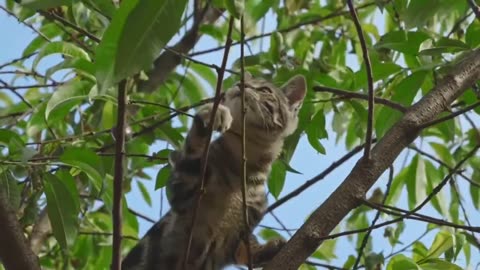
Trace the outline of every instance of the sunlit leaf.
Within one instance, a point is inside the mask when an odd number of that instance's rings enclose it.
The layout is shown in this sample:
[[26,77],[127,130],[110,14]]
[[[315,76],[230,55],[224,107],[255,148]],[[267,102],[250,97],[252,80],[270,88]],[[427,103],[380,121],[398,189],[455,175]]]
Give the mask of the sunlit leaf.
[[64,153],[60,157],[60,161],[66,164],[79,169],[87,175],[88,175],[91,180],[94,187],[99,191],[102,187],[105,175],[103,165],[101,160],[92,150],[84,148],[75,148],[71,147],[66,149]]
[[89,55],[82,49],[78,47],[72,43],[61,41],[54,41],[56,42],[51,42],[42,47],[33,62],[32,66],[35,68],[43,58],[49,55],[56,54],[61,54],[64,56],[75,58],[81,58],[90,61]]
[[[176,32],[181,22],[181,17],[186,5],[186,0],[146,0],[142,1],[134,0],[127,0],[122,2],[119,10],[115,15],[102,40],[97,50],[97,79],[100,85],[102,91],[110,85],[138,72],[152,64],[155,58]],[[162,32],[157,30],[162,28]]]
[[77,104],[82,100],[86,99],[91,89],[92,83],[88,81],[82,80],[73,80],[66,84],[58,87],[51,97],[46,106],[45,113],[45,118],[47,119],[54,120],[52,119],[58,120],[65,115]]
[[402,254],[398,254],[391,258],[386,268],[388,270],[421,270],[415,262],[409,258]]

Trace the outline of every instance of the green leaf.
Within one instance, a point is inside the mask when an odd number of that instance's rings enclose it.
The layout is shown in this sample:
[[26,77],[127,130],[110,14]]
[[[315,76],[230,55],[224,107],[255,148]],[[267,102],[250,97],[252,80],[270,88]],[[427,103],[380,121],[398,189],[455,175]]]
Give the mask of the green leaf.
[[52,39],[61,34],[62,34],[62,31],[60,27],[54,23],[50,23],[48,24],[42,25],[38,30],[43,36],[39,36],[38,36],[31,41],[28,46],[26,46],[22,53],[22,57],[33,53],[43,46],[49,42],[43,37],[44,36],[50,39]]
[[429,35],[423,32],[415,32],[411,31],[407,32],[403,31],[393,31],[387,33],[381,37],[378,43],[374,46],[376,49],[380,49],[385,48],[401,52],[406,54],[415,55],[419,52],[420,45],[426,40],[430,38]]
[[454,53],[462,51],[470,50],[470,46],[466,44],[459,40],[451,39],[443,37],[436,42],[434,47],[420,51],[418,55],[440,55],[444,53]]
[[201,78],[207,82],[208,82],[209,86],[213,88],[215,87],[217,81],[217,77],[214,71],[210,68],[203,65],[191,62],[190,64],[190,68]]
[[320,153],[325,154],[326,152],[323,146],[320,142],[319,140],[328,137],[328,134],[325,128],[325,114],[323,110],[319,110],[313,117],[310,123],[306,128],[306,130],[307,138],[311,146]]
[[155,190],[157,190],[166,186],[166,185],[171,173],[171,166],[169,165],[167,165],[163,167],[158,171],[156,178]]
[[[430,161],[425,161],[425,166],[427,178],[427,188],[426,192],[429,194],[433,192],[433,188],[437,186],[443,179],[443,175],[440,170],[433,165]],[[434,208],[442,215],[450,221],[447,204],[446,203],[447,201],[445,193],[443,189],[438,193],[430,200]]]
[[258,234],[261,237],[266,241],[274,239],[283,239],[283,238],[279,233],[274,230],[267,228],[262,228]]
[[[401,67],[399,65],[392,63],[388,63],[376,62],[372,61],[372,73],[374,81],[382,80],[388,78],[389,76],[401,71]],[[363,64],[361,70],[355,73],[355,90],[362,89],[367,87],[367,79],[365,67]]]
[[23,6],[28,8],[37,10],[40,9],[46,10],[47,9],[53,8],[64,5],[71,5],[73,1],[71,0],[23,0],[19,1],[16,2],[18,2]]
[[427,256],[428,251],[426,247],[422,242],[418,241],[413,244],[413,258],[415,261],[419,261]]
[[117,53],[119,41],[126,23],[127,18],[129,14],[134,8],[138,1],[139,0],[127,0],[122,2],[120,7],[115,14],[110,24],[104,34],[100,43],[96,49],[95,67],[98,86],[100,92],[103,93],[116,82],[118,82],[118,77],[115,71],[115,61]]
[[[79,209],[78,194],[76,191],[74,182],[72,176],[61,179],[56,175],[46,174],[44,176],[45,180],[44,187],[47,203],[47,210],[53,233],[58,242],[63,249],[67,249],[73,244],[77,234]],[[64,177],[69,174],[60,174]]]
[[136,181],[138,187],[146,203],[150,206],[152,206],[152,200],[150,195],[147,189],[144,184],[140,181]]
[[409,209],[413,209],[416,205],[418,201],[417,198],[417,189],[416,191],[417,183],[417,179],[416,179],[418,168],[419,161],[420,159],[418,155],[415,155],[415,156],[412,160],[409,167],[408,166],[408,171],[406,177],[406,184],[408,195],[408,201]]
[[15,179],[10,170],[4,170],[0,172],[0,192],[3,192],[5,197],[7,198],[10,205],[13,209],[17,210],[20,205],[21,199],[21,192],[19,184]]
[[68,56],[74,58],[80,58],[85,60],[90,61],[89,55],[82,49],[71,43],[62,41],[54,41],[56,42],[51,42],[42,47],[34,60],[32,64],[32,68],[35,69],[40,61],[46,56],[59,53],[64,56]]
[[73,69],[79,74],[83,75],[87,78],[91,80],[93,83],[95,80],[95,67],[93,63],[85,59],[81,58],[73,58],[71,59],[66,59],[58,64],[51,67],[47,69],[45,73],[45,77],[51,77],[55,72],[66,69]]
[[[160,52],[178,30],[181,22],[181,17],[186,5],[186,0],[127,0],[122,2],[119,10],[108,28],[104,38],[98,48],[98,57],[100,60],[97,78],[102,88],[108,87],[108,78],[113,83],[117,82],[127,77],[136,73],[152,64]],[[114,56],[114,62],[107,58],[109,56]]]
[[422,270],[440,270],[438,269],[445,270],[462,270],[463,268],[450,262],[441,259],[435,258],[430,259],[426,260],[419,264]]
[[243,15],[245,7],[245,0],[225,0],[225,6],[230,14],[236,18],[238,18],[238,19]]
[[332,260],[337,258],[335,250],[336,248],[336,239],[331,239],[323,242],[323,243],[312,255],[312,257],[329,262]]
[[281,57],[281,53],[283,49],[283,38],[282,34],[278,32],[273,32],[270,39],[270,46],[268,54],[269,52],[270,59],[275,62],[279,62]]
[[53,94],[47,104],[45,111],[45,118],[49,120],[58,120],[65,116],[69,112],[73,106],[77,105],[80,101],[86,99],[91,89],[92,83],[88,81],[82,80],[76,80],[74,79],[68,83],[57,88],[57,89]]
[[[410,106],[422,85],[425,80],[428,73],[427,71],[419,71],[413,73],[402,80],[395,86],[392,86],[393,91],[392,100],[406,106]],[[402,113],[398,111],[391,108],[386,107],[382,107],[375,122],[375,127],[376,135],[378,138],[382,137],[391,126],[393,126],[402,115]]]
[[[478,211],[480,208],[480,188],[479,188],[476,186],[471,184],[470,187],[470,193],[472,200],[473,205]],[[473,171],[472,177],[473,181],[474,181],[478,184],[480,184],[480,170],[477,169]]]
[[98,10],[100,11],[105,15],[111,18],[114,14],[116,12],[116,8],[113,1],[109,0],[82,0],[81,2],[85,4],[86,6],[90,7],[94,10]]
[[368,269],[380,269],[383,265],[385,261],[384,255],[381,253],[372,253],[374,252],[370,253],[365,257],[365,268]]
[[437,157],[438,157],[445,163],[449,166],[452,167],[454,167],[456,162],[455,161],[451,153],[450,149],[449,149],[443,144],[433,142],[429,142],[430,145],[435,152]]
[[400,254],[391,258],[387,266],[386,270],[421,270],[415,262],[409,258],[402,254]]
[[428,20],[430,20],[440,8],[440,0],[433,0],[425,1],[419,0],[421,1],[410,1],[406,11],[405,18],[405,25],[408,30],[415,27],[420,27],[426,24]]
[[0,129],[0,145],[4,145],[8,147],[9,151],[9,155],[13,155],[13,154],[21,152],[25,145],[23,141],[18,134],[10,130],[4,129]]
[[270,193],[277,199],[281,192],[284,186],[286,174],[286,170],[285,166],[281,161],[277,160],[273,163],[272,168],[268,182],[268,188]]
[[77,168],[86,174],[92,181],[93,185],[97,191],[101,190],[103,185],[103,181],[105,177],[105,174],[102,161],[93,151],[87,148],[75,148],[67,148],[64,153],[60,156],[59,160],[63,163],[71,166]]
[[246,8],[247,12],[249,12],[251,17],[255,22],[260,20],[261,18],[265,16],[269,9],[277,6],[278,4],[278,0],[257,0],[253,1],[247,1],[246,3],[247,7]]
[[465,38],[466,43],[471,47],[477,47],[480,43],[480,22],[477,20],[473,20],[471,24],[468,27],[466,31]]
[[423,262],[429,259],[433,258],[437,258],[448,250],[454,246],[454,236],[452,233],[445,231],[440,231],[436,236],[425,258],[420,261]]

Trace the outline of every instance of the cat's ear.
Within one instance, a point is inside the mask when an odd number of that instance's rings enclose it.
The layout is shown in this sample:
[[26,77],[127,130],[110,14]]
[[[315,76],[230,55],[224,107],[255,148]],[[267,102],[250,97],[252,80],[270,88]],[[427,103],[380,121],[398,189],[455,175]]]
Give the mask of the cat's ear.
[[253,77],[251,73],[247,71],[247,72],[244,73],[244,77],[245,81],[249,81],[253,79]]
[[281,88],[287,97],[289,101],[289,103],[292,107],[297,106],[302,102],[306,94],[306,81],[304,76],[302,75],[297,75],[293,77],[281,87]]

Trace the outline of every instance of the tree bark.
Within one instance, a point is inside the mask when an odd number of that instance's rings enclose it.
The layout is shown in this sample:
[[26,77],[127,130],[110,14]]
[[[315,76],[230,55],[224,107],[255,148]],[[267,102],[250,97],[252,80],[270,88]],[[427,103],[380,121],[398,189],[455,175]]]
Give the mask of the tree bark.
[[408,109],[404,115],[385,135],[372,149],[370,161],[360,159],[350,173],[343,182],[325,202],[318,208],[311,215],[285,246],[263,270],[293,270],[298,268],[316,249],[323,241],[323,237],[327,236],[341,221],[349,212],[360,204],[360,200],[397,157],[420,133],[422,125],[431,121],[442,112],[449,108],[449,105],[480,78],[480,49],[476,49],[452,67],[451,71],[425,96],[418,102]]
[[40,270],[39,262],[37,257],[29,247],[27,240],[22,232],[21,227],[17,219],[15,212],[11,207],[4,191],[0,190],[0,260],[1,262],[7,270]]

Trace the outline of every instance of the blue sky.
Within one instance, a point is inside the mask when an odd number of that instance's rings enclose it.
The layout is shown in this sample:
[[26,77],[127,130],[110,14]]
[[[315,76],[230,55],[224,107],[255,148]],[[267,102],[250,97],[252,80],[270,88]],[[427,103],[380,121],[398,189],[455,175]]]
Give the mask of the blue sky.
[[[325,200],[341,182],[349,172],[360,156],[357,155],[332,173],[324,180],[316,184],[300,195],[281,206],[275,213],[284,223],[287,228],[300,228],[307,216]],[[331,129],[330,124],[331,114],[327,118],[327,126],[330,138],[321,141],[327,151],[326,155],[318,154],[309,144],[305,137],[301,139],[290,165],[302,173],[301,175],[289,173],[281,196],[286,194],[316,175],[347,152],[342,144],[335,145],[335,135]],[[20,56],[23,50],[36,35],[30,30],[0,10],[0,36],[4,37],[0,52],[0,64]],[[144,203],[135,184],[133,191],[126,195],[130,207],[154,219],[158,219],[160,214],[160,191],[154,191],[154,181],[146,182],[147,187],[151,192],[153,203],[152,208]],[[339,239],[337,246],[337,259],[331,263],[340,266],[346,259],[348,255],[356,255],[353,245],[344,237]],[[408,243],[423,233],[425,225],[421,224],[412,226],[412,222],[406,222],[407,229],[403,235],[402,242]],[[373,232],[374,242],[374,251],[379,252],[383,250],[385,255],[389,254],[391,250],[390,246],[385,244],[382,228]],[[208,63],[220,65],[222,52],[200,56],[198,60]],[[217,46],[217,42],[209,38],[202,38],[195,49],[200,50]],[[261,223],[275,227],[279,227],[278,223],[268,214]],[[40,70],[58,60],[57,56],[46,58],[40,66]],[[358,70],[357,56],[348,56],[349,65],[352,69]],[[152,225],[140,219],[140,236],[144,233]],[[234,47],[230,56],[229,64],[239,57],[239,47]],[[395,161],[395,171],[397,174],[405,157],[405,152]],[[382,16],[378,14],[375,23],[379,28],[380,34],[384,31],[382,27],[383,23]],[[388,177],[385,173],[378,182],[376,186],[384,188]],[[277,25],[271,17],[271,22],[266,23],[267,31],[271,30]],[[406,209],[406,200],[404,195],[399,201],[397,205]],[[430,234],[424,241],[428,248],[435,234]],[[152,147],[152,151],[164,146],[163,141]],[[158,168],[148,170],[154,179]],[[480,224],[480,217],[473,217],[474,224]],[[258,51],[259,43],[252,44],[253,51]],[[169,207],[164,197],[163,212]],[[434,214],[430,208],[422,213],[429,214]],[[268,41],[263,44],[265,49],[268,45]],[[0,75],[0,78],[9,79],[4,75]],[[273,197],[269,197],[270,202],[274,201]],[[2,0],[0,4],[4,5],[4,1]],[[467,186],[461,185],[462,189]],[[373,211],[369,214],[373,216]]]

